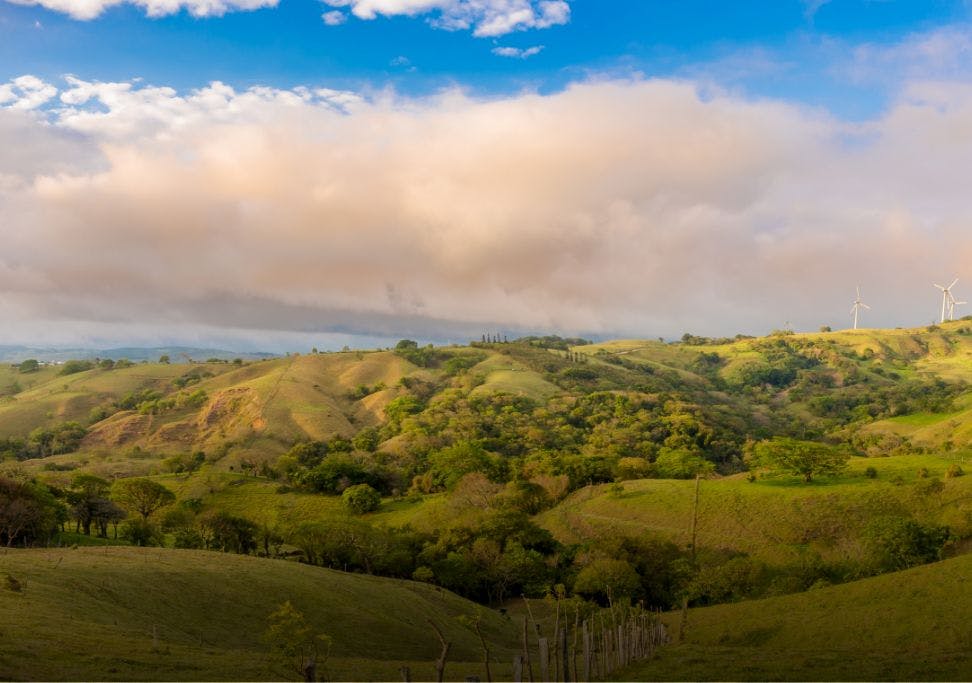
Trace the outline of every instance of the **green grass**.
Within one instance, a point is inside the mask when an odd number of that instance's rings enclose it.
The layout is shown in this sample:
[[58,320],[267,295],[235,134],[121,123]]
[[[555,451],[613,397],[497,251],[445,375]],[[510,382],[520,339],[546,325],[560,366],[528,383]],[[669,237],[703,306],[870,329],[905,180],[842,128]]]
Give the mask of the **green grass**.
[[[436,621],[452,644],[447,676],[483,675],[478,638],[457,619],[481,612],[483,629],[493,649],[494,671],[506,675],[519,630],[499,614],[429,585],[337,572],[290,562],[199,551],[100,547],[96,548],[0,551],[0,680],[262,680],[294,677],[268,658],[268,649],[261,639],[269,614],[287,599],[302,612],[315,631],[333,637],[332,657],[325,673],[337,680],[397,679],[399,666],[410,665],[415,679],[431,679],[439,645],[426,619]],[[13,576],[22,586],[20,593],[7,588],[6,575]]]
[[[953,460],[931,456],[899,456],[886,458],[853,458],[846,473],[839,477],[819,478],[808,485],[796,476],[772,476],[749,482],[742,475],[702,481],[699,510],[698,543],[700,548],[742,552],[773,565],[797,562],[809,548],[828,561],[852,560],[863,552],[858,538],[872,516],[884,514],[912,514],[926,520],[950,525],[961,538],[972,533],[972,476],[946,480],[942,494],[925,495],[920,488],[930,479],[941,479]],[[675,480],[641,480],[625,482],[620,496],[607,485],[584,488],[538,517],[539,523],[564,542],[577,542],[614,532],[639,535],[649,533],[684,546],[690,542],[694,482]],[[877,469],[877,479],[868,479],[863,473],[868,466]],[[928,469],[928,479],[918,476],[922,468]]]
[[484,393],[504,393],[528,397],[538,401],[542,401],[560,392],[559,388],[522,364],[508,357],[494,354],[469,370],[471,375],[483,375],[485,381],[473,390],[472,395],[480,395]]
[[[623,680],[972,680],[972,628],[968,619],[972,611],[972,554],[914,569],[794,595],[689,610],[685,642],[663,649],[654,660],[631,667],[618,677]],[[673,634],[678,633],[679,614],[665,615]]]

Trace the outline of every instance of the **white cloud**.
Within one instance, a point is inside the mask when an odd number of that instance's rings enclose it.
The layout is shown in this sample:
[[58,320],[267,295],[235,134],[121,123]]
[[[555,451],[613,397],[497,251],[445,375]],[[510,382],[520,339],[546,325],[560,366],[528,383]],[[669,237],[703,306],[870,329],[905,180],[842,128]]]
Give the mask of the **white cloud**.
[[898,84],[919,79],[937,78],[941,79],[972,78],[972,27],[955,26],[910,35],[899,42],[892,44],[861,44],[848,51],[850,57],[839,60],[834,70],[837,74],[857,83],[886,82]]
[[250,11],[266,7],[275,7],[279,0],[6,0],[15,4],[40,6],[50,10],[66,14],[77,20],[93,20],[112,7],[126,3],[142,8],[149,17],[160,17],[177,13],[184,9],[194,16],[199,17],[221,16],[228,12],[237,11]]
[[30,110],[42,106],[57,95],[58,89],[33,76],[28,75],[16,78],[5,84],[0,84],[0,106],[8,106],[18,109]]
[[[972,86],[915,82],[885,116],[853,125],[781,103],[698,90],[692,83],[661,80],[579,83],[560,93],[479,100],[452,90],[424,100],[384,94],[372,99],[329,89],[234,89],[218,82],[188,93],[140,84],[91,82],[70,78],[54,101],[33,110],[14,109],[21,95],[0,107],[0,148],[18,153],[0,155],[0,312],[4,320],[0,343],[28,330],[119,328],[225,330],[247,328],[299,333],[315,330],[456,338],[490,329],[540,329],[645,336],[768,331],[790,320],[799,329],[846,325],[855,285],[861,284],[871,307],[866,324],[926,324],[936,312],[937,294],[930,282],[954,276],[970,284],[972,204],[964,175],[972,162]],[[36,91],[55,86],[41,82],[20,81]]]
[[508,58],[525,59],[538,54],[544,49],[543,45],[526,48],[506,47],[500,46],[493,48],[492,53],[495,55]]
[[358,19],[371,20],[377,17],[432,15],[430,21],[433,26],[448,30],[471,30],[477,37],[495,37],[518,31],[547,28],[568,23],[570,19],[570,6],[566,0],[324,0],[325,4],[338,8],[348,7]]
[[322,14],[322,18],[325,24],[329,26],[337,26],[345,23],[347,19],[347,15],[339,10],[332,10],[334,11],[329,11]]

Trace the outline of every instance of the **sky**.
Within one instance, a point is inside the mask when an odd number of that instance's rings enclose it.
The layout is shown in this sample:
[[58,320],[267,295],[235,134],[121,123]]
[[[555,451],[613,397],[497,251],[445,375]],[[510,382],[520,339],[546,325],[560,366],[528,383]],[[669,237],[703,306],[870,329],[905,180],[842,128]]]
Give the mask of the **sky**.
[[958,278],[956,299],[972,296],[972,4],[966,0],[678,0],[0,0],[0,344],[95,347],[178,344],[274,351],[385,345],[404,337],[438,343],[465,342],[485,332],[652,338],[850,327],[856,286],[867,304],[862,326],[925,326],[940,316],[941,285]]

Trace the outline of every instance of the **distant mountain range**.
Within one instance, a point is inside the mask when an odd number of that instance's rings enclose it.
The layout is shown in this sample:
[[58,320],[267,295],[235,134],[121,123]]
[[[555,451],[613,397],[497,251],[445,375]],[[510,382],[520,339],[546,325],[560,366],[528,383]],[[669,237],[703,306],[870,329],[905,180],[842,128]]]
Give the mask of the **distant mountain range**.
[[175,346],[145,348],[141,347],[127,347],[107,349],[73,348],[48,348],[0,345],[0,362],[19,362],[31,358],[45,362],[56,362],[76,359],[83,360],[96,358],[118,360],[123,358],[133,361],[156,361],[163,355],[169,356],[173,362],[183,362],[189,359],[200,361],[214,358],[222,360],[231,360],[235,358],[250,359],[273,358],[276,354],[260,352],[244,352],[216,349]]

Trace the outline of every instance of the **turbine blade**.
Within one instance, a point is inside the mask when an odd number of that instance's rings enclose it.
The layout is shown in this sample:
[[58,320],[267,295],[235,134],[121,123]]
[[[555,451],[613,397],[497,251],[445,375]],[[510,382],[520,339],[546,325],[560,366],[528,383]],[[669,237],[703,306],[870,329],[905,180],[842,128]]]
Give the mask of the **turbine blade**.
[[863,308],[870,310],[871,307],[866,304],[862,303],[861,302],[861,306],[863,306]]
[[956,277],[952,282],[947,289],[951,289],[958,281],[960,279]]

